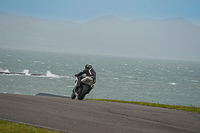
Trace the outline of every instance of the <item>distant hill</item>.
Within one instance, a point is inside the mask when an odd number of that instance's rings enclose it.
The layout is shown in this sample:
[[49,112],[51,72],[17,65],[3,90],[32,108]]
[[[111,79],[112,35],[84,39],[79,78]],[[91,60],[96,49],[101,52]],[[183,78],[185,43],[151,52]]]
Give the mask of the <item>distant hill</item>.
[[68,21],[51,20],[27,17],[4,13],[5,12],[0,12],[0,48],[15,48],[49,50],[54,50],[70,52],[85,52],[103,54],[128,55],[131,56],[152,57],[182,59],[191,59],[200,60],[200,26],[196,25],[189,21],[183,18],[173,18],[158,20],[144,19],[132,20],[126,21],[111,15],[100,17],[80,24]]

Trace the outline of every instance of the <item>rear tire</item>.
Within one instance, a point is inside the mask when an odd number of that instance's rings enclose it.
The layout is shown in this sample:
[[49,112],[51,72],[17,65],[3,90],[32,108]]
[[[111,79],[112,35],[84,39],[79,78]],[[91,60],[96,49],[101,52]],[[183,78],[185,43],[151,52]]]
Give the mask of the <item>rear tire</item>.
[[83,89],[81,93],[82,94],[79,94],[78,100],[83,100],[85,96],[88,92],[89,91],[89,87],[85,85],[83,85]]

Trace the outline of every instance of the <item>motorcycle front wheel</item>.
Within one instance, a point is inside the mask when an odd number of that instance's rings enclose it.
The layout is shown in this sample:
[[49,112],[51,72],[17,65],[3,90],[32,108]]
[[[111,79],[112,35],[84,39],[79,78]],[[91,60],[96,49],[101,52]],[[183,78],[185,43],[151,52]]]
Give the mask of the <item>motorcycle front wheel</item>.
[[74,88],[71,95],[71,99],[75,99],[76,97],[74,90]]

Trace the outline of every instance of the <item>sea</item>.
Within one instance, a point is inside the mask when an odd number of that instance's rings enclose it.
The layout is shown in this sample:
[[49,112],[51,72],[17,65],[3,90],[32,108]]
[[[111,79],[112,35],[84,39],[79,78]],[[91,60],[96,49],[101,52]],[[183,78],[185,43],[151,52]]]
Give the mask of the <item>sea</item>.
[[[20,94],[27,95],[35,95],[42,93],[65,96],[71,96],[72,90],[74,87],[74,83],[75,79],[74,75],[82,71],[83,71],[85,64],[91,63],[97,74],[97,80],[94,88],[85,98],[111,99],[155,103],[174,105],[193,106],[200,107],[200,62],[196,61],[171,60],[163,59],[156,59],[120,56],[104,55],[80,54],[76,53],[50,52],[41,51],[21,50],[0,49],[0,72],[14,73],[12,74],[0,74],[0,93]],[[16,74],[17,73],[24,73],[24,75]],[[32,74],[42,74],[33,76]]]

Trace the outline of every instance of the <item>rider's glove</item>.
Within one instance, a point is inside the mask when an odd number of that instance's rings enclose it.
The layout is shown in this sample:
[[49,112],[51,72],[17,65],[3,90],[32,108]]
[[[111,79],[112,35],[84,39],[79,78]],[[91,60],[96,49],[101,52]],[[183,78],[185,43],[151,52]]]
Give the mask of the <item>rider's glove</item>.
[[75,74],[75,77],[78,77],[78,74]]

